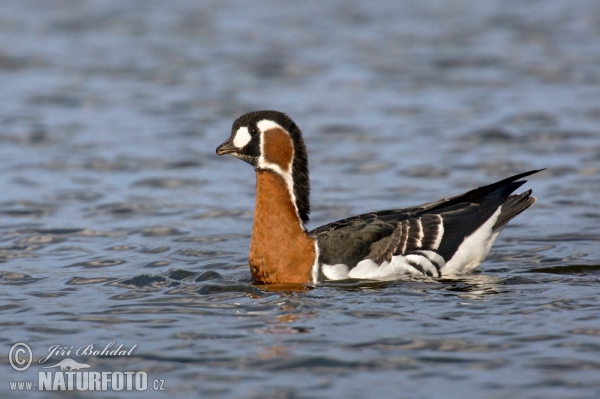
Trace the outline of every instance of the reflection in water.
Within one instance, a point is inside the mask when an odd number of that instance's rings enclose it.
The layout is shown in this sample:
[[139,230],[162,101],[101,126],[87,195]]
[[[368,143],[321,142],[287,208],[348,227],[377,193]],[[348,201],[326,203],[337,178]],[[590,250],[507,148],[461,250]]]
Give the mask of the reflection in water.
[[530,273],[539,273],[562,274],[570,275],[577,274],[583,275],[596,274],[600,274],[600,264],[595,265],[591,264],[575,264],[573,265],[563,265],[547,267],[536,268],[528,269],[527,272]]
[[469,299],[473,300],[488,295],[498,294],[503,283],[502,279],[496,276],[487,274],[470,274],[472,275],[445,277],[439,281],[443,282],[446,286],[444,289],[451,292],[456,292],[460,298]]

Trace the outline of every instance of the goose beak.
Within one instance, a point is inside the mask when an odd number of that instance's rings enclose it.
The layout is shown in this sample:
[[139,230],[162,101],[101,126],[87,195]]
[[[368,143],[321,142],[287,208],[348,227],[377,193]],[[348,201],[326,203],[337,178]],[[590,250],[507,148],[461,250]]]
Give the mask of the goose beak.
[[231,138],[228,138],[227,140],[217,147],[216,152],[217,155],[229,154],[232,153],[237,152],[238,148],[234,145],[233,144]]

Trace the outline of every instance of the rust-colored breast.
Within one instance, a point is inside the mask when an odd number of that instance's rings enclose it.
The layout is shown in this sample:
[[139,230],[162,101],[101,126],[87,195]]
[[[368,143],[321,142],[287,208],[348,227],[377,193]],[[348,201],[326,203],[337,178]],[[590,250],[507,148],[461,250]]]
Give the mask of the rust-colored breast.
[[296,283],[311,282],[312,269],[315,259],[315,250],[314,241],[306,234],[296,213],[292,199],[284,180],[275,172],[264,170],[256,170],[256,200],[249,256],[249,262],[253,278],[258,282],[269,283]]
[[290,169],[293,157],[293,144],[289,135],[284,131],[278,128],[274,128],[266,131],[263,136],[264,143],[263,144],[263,154],[266,161],[277,165],[284,171],[290,171]]

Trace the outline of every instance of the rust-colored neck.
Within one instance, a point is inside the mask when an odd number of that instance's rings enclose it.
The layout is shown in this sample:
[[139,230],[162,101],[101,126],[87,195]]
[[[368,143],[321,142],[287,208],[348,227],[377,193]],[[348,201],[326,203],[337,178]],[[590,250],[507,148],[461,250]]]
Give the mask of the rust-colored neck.
[[296,283],[311,282],[312,269],[315,259],[315,243],[306,233],[297,214],[291,195],[282,176],[270,170],[256,170],[256,199],[249,256],[249,262],[253,278],[258,282],[269,283]]

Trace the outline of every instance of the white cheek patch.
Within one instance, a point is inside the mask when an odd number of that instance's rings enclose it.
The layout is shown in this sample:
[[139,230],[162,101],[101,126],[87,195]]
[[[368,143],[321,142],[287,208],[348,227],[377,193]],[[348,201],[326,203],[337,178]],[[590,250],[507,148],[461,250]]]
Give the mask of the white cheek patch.
[[233,142],[234,146],[238,148],[242,148],[247,145],[250,141],[251,140],[251,136],[247,127],[240,127],[237,131],[234,138]]

